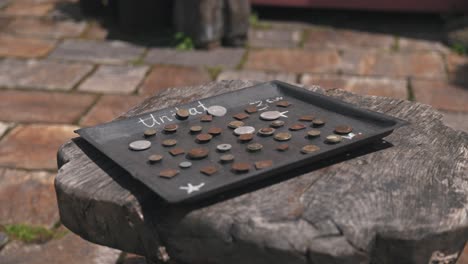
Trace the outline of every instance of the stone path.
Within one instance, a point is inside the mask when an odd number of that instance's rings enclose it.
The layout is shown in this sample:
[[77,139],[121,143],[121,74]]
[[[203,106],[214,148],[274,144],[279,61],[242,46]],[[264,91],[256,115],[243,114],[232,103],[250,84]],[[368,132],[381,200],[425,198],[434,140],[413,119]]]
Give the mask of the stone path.
[[[61,230],[53,186],[53,179],[56,172],[55,153],[61,144],[75,135],[72,131],[83,126],[90,126],[111,120],[148,96],[175,86],[188,86],[224,79],[278,80],[305,85],[316,84],[328,89],[339,88],[362,94],[403,98],[429,104],[444,113],[444,122],[456,129],[468,131],[468,57],[453,53],[436,38],[412,38],[386,27],[385,33],[310,23],[266,21],[252,27],[247,48],[224,48],[211,51],[182,51],[169,47],[155,47],[113,38],[116,29],[102,26],[98,21],[81,18],[76,0],[0,0],[0,202],[0,225],[13,226],[20,224],[43,227],[49,230]],[[24,242],[14,238],[0,252],[0,263],[143,263],[140,257],[88,243],[70,232],[41,244]],[[464,258],[458,263],[468,264],[468,252]]]

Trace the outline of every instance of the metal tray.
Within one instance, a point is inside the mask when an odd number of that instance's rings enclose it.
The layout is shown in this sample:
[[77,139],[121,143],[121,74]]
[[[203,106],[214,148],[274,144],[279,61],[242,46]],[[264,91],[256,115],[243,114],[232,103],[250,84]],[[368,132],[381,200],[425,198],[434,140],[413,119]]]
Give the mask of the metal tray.
[[[254,182],[281,174],[298,167],[316,162],[325,158],[343,153],[387,136],[396,128],[406,124],[406,121],[375,112],[359,108],[347,103],[282,82],[272,81],[240,90],[161,110],[129,118],[74,131],[169,203],[175,203],[199,200],[232,189],[248,185]],[[261,137],[256,135],[250,143],[257,142],[264,146],[260,152],[253,153],[246,151],[246,144],[238,142],[237,138],[227,124],[234,120],[233,115],[244,112],[245,106],[256,105],[259,111],[242,122],[257,129],[269,126],[270,122],[259,119],[260,112],[271,110],[277,110],[285,114],[280,119],[286,122],[284,127],[278,128],[276,132],[290,132],[293,136],[291,140],[286,142],[278,142],[271,137]],[[191,161],[194,165],[188,169],[180,169],[177,164],[187,159],[185,155],[171,156],[167,151],[171,149],[161,145],[162,140],[172,138],[178,141],[177,146],[187,150],[200,146],[195,140],[195,135],[190,134],[189,127],[196,124],[203,126],[205,132],[211,126],[223,128],[223,134],[214,137],[209,143],[202,145],[211,151],[206,159]],[[302,123],[297,118],[308,113],[326,120],[326,124],[320,128],[321,134],[320,138],[310,139],[305,136],[308,129],[297,131],[288,131],[289,126],[296,123]],[[220,154],[215,147],[221,143],[228,143],[233,146],[229,152],[235,156],[235,161],[252,163],[250,171],[244,174],[235,173],[231,169],[231,164],[220,164],[219,159]],[[159,134],[147,139],[152,142],[152,148],[142,151],[131,151],[128,146],[130,142],[144,138],[143,132],[150,127],[156,128]],[[335,126],[345,124],[353,126],[353,132],[337,144],[327,144],[324,140],[327,135],[332,134]],[[224,117],[213,117],[213,122],[200,122],[200,117],[206,108],[215,105],[224,106],[228,111]],[[159,177],[159,172],[164,168],[172,168],[180,170],[178,175],[170,179]],[[190,109],[191,115],[187,120],[178,120],[173,116],[177,108]],[[200,172],[200,168],[210,164],[216,165],[219,169],[214,175],[206,176]],[[175,134],[160,133],[163,126],[174,122],[180,127]],[[256,170],[253,163],[260,160],[273,160],[273,166],[260,170]],[[308,144],[319,145],[320,150],[310,154],[302,154],[299,149]],[[157,153],[165,156],[160,163],[150,164],[147,160],[149,155]],[[286,100],[293,104],[287,108],[279,108],[275,103],[279,100]],[[281,153],[275,149],[280,143],[287,143],[290,149]],[[196,187],[190,194],[188,190],[189,185]]]

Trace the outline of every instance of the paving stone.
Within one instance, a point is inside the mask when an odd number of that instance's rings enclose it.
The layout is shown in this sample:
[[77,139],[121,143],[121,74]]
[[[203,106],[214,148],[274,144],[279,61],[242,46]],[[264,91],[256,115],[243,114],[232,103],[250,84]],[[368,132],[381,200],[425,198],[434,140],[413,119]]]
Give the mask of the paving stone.
[[446,56],[447,69],[450,81],[459,84],[468,84],[468,56],[464,56],[453,53],[451,53]]
[[32,124],[30,125],[18,125],[9,132],[0,142],[0,166],[13,168],[36,169],[46,169],[53,170],[57,168],[56,161],[56,153],[59,147],[68,140],[78,135],[72,133],[79,127],[68,125],[48,125]]
[[279,80],[285,82],[292,83],[296,83],[297,81],[296,75],[291,73],[287,73],[267,72],[260,71],[238,70],[240,71],[232,70],[227,70],[229,71],[224,71],[217,76],[217,81],[226,80],[254,80],[268,82],[266,81]]
[[0,86],[11,88],[46,89],[44,90],[70,90],[85,76],[93,69],[92,65],[77,63],[67,63],[42,60],[30,60],[26,61],[20,60],[6,60],[0,61]]
[[2,137],[9,128],[13,126],[13,124],[12,123],[0,122],[0,138]]
[[28,245],[16,241],[8,244],[0,253],[0,259],[2,259],[2,264],[37,264],[52,263],[83,264],[116,264],[120,255],[120,251],[88,242],[76,235],[70,233],[62,238],[52,240],[44,244]]
[[54,3],[48,2],[14,1],[8,5],[2,12],[3,14],[13,16],[44,16],[51,11],[54,7]]
[[205,70],[201,68],[184,67],[178,66],[160,65],[154,67],[147,77],[139,90],[140,93],[147,95],[153,95],[160,92],[165,89],[171,87],[180,87],[198,85],[212,81],[209,73]]
[[455,111],[468,112],[468,90],[466,86],[461,86],[442,81],[425,81],[421,80],[417,81],[416,80],[411,82],[412,87],[416,101],[431,105],[438,109],[450,111]]
[[105,93],[126,93],[126,94],[134,92],[144,77],[149,68],[146,66],[129,66],[107,65],[103,65],[98,68],[96,72],[81,84],[78,89],[82,91],[87,91]]
[[343,73],[363,75],[375,75],[393,77],[407,77],[407,76],[424,79],[446,79],[446,77],[444,62],[441,55],[436,52],[425,52],[405,53],[385,52],[354,50],[344,51],[342,67],[341,69]]
[[54,46],[54,42],[49,40],[43,40],[31,38],[11,36],[3,34],[0,34],[0,57],[8,57],[31,58],[35,58],[42,57],[48,54],[52,50]]
[[97,23],[91,23],[91,24],[87,29],[85,33],[83,34],[83,38],[95,40],[103,40],[107,38],[109,34],[109,29]]
[[129,110],[134,106],[138,104],[144,100],[143,96],[103,95],[99,100],[93,108],[89,111],[85,117],[81,120],[80,125],[85,126],[92,126],[103,123],[111,121]]
[[467,132],[468,134],[468,112],[462,113],[464,112],[453,112],[441,111],[443,115],[443,120],[444,124],[455,129]]
[[395,79],[383,77],[372,77],[354,76],[332,75],[322,75],[304,74],[301,78],[301,83],[307,86],[318,85],[326,89],[338,88],[364,95],[372,95],[397,98],[402,99],[407,99],[407,81],[404,79]]
[[307,37],[304,44],[304,48],[309,49],[332,48],[344,49],[365,48],[369,48],[390,50],[396,44],[396,39],[391,35],[358,31],[347,30],[327,29],[316,29],[307,31]]
[[465,247],[464,251],[461,254],[460,258],[458,259],[456,264],[468,264],[468,243]]
[[58,38],[71,38],[80,36],[86,27],[86,22],[78,22],[70,20],[66,21],[57,21],[50,19],[40,19],[22,18],[18,18],[13,20],[6,26],[4,30],[9,33],[30,37],[51,38],[57,39]]
[[90,40],[65,40],[50,54],[50,58],[58,59],[82,61],[88,61],[98,63],[108,63],[115,64],[133,61],[139,58],[144,51],[144,47],[140,47],[120,41],[106,41],[106,42]]
[[0,218],[2,224],[15,224],[20,223],[24,224],[45,226],[49,228],[59,221],[59,216],[58,209],[54,187],[54,183],[55,173],[40,171],[28,171],[12,169],[0,169],[0,200],[7,201],[0,206]]
[[250,29],[248,36],[248,42],[250,47],[275,48],[292,48],[297,47],[301,40],[301,36],[302,32],[299,30],[291,30],[271,29],[267,30],[257,29]]
[[248,59],[244,68],[251,70],[275,71],[297,73],[307,72],[316,73],[335,73],[339,71],[341,60],[337,50],[313,50],[309,51],[285,49],[265,49],[263,50],[253,50],[249,51]]
[[398,40],[398,50],[401,51],[437,51],[443,53],[449,53],[450,51],[451,50],[440,41],[409,38],[405,38],[399,37]]
[[5,90],[0,92],[0,120],[4,121],[19,122],[35,122],[58,123],[74,123],[81,117],[92,104],[96,97],[92,95],[78,94],[70,94],[46,92],[22,91]]
[[244,49],[234,48],[219,48],[211,50],[196,50],[182,51],[174,49],[160,48],[155,48],[150,50],[146,57],[145,61],[152,64],[167,64],[172,65],[195,66],[208,66],[212,67],[235,68],[241,61],[245,51]]

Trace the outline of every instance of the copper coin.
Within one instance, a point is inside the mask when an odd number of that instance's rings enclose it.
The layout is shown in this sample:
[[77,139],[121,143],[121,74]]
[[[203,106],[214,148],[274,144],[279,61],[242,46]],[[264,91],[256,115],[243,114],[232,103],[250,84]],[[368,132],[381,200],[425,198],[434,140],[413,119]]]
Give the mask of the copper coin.
[[301,150],[302,153],[307,154],[315,152],[320,150],[320,147],[319,147],[315,145],[308,145],[304,146]]
[[249,117],[249,115],[245,113],[239,113],[233,116],[233,117],[238,120],[243,120]]
[[276,149],[276,150],[281,151],[285,151],[289,149],[289,145],[287,144],[281,144],[277,146]]
[[212,139],[212,135],[208,134],[200,134],[196,136],[196,140],[201,143],[208,142]]
[[177,118],[183,120],[188,118],[190,114],[188,113],[190,112],[186,109],[179,109],[178,111],[177,109],[176,116]]
[[201,159],[207,157],[209,153],[209,150],[205,148],[193,148],[195,149],[191,149],[188,153],[188,157],[192,159]]
[[276,104],[276,106],[283,107],[287,107],[291,105],[292,104],[287,101],[283,100],[282,101],[278,101]]
[[171,178],[175,176],[179,173],[179,171],[174,169],[165,169],[160,172],[159,176],[165,178]]
[[215,166],[211,165],[207,166],[206,166],[202,168],[201,168],[200,172],[206,175],[210,176],[217,172],[218,170]]
[[247,150],[251,152],[253,152],[260,151],[263,147],[263,145],[259,143],[252,143],[247,145]]
[[243,110],[249,114],[256,113],[258,111],[257,107],[253,106],[249,106],[247,107]]
[[210,128],[209,128],[207,132],[212,135],[215,136],[213,135],[217,135],[221,134],[222,130],[221,128],[216,127],[212,127]]
[[203,122],[211,122],[213,118],[212,115],[203,115],[202,117],[201,115],[200,121]]
[[330,135],[326,137],[326,142],[329,143],[333,144],[338,143],[342,141],[342,137],[338,135]]
[[167,139],[163,141],[162,140],[162,145],[166,147],[170,147],[175,145],[177,144],[177,140],[173,139]]
[[233,171],[240,173],[244,173],[249,171],[250,169],[250,165],[249,163],[241,162],[235,162],[237,163],[233,163],[231,168],[232,168]]
[[241,141],[249,141],[253,139],[254,135],[252,134],[243,134],[241,135],[237,138]]
[[178,125],[174,124],[169,124],[164,126],[164,131],[169,132],[174,132],[178,129]]
[[307,133],[307,136],[313,138],[320,136],[321,132],[319,130],[311,129],[313,130],[309,130]]
[[301,130],[306,128],[306,126],[302,124],[296,124],[292,125],[290,128],[289,126],[289,130],[294,131],[296,131]]
[[270,126],[276,128],[278,128],[284,126],[285,122],[281,120],[276,120],[272,122],[271,122]]
[[351,126],[345,125],[340,125],[336,127],[335,128],[335,133],[340,134],[347,134],[351,132],[353,131],[351,130],[353,130]]
[[315,116],[313,115],[306,115],[299,117],[299,120],[302,121],[312,122],[314,120]]
[[263,161],[258,161],[254,163],[256,169],[259,170],[267,168],[273,166],[273,161],[271,160],[261,160]]
[[151,163],[156,163],[162,160],[163,158],[163,156],[158,154],[152,154],[154,155],[150,155],[148,158],[148,161]]
[[180,155],[185,153],[184,149],[180,148],[174,148],[170,150],[169,153],[173,156],[175,156]]
[[272,134],[276,131],[275,130],[274,128],[266,127],[268,128],[263,128],[259,129],[258,134],[262,136],[269,136],[274,135]]
[[156,129],[151,128],[144,131],[144,136],[147,137],[153,136],[156,135],[157,131]]
[[220,161],[223,163],[225,163],[233,161],[235,157],[231,154],[228,154],[220,156]]
[[236,120],[235,121],[231,121],[228,125],[229,128],[235,129],[239,127],[241,127],[245,125],[244,122]]
[[274,135],[274,139],[280,141],[286,141],[291,139],[292,137],[293,136],[289,133],[283,132],[279,133],[278,133]]
[[317,118],[312,121],[313,126],[323,126],[325,123],[325,121],[321,119]]
[[191,126],[190,128],[190,132],[195,133],[201,132],[203,128],[201,127],[203,126],[194,125],[196,126]]

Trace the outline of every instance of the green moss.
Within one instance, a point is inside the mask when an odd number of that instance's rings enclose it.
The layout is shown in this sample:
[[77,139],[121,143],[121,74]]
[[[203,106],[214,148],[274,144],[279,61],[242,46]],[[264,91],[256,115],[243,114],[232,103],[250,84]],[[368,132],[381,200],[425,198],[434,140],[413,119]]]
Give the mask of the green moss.
[[174,36],[175,48],[178,50],[193,50],[195,47],[194,41],[189,37],[185,35],[185,34],[181,32],[177,32]]
[[272,25],[269,23],[261,21],[260,20],[257,13],[254,12],[253,11],[249,17],[249,20],[250,26],[254,27],[252,28],[263,29],[271,29]]
[[392,46],[391,47],[391,51],[396,52],[398,52],[400,49],[400,38],[399,36],[395,36],[394,42]]
[[222,69],[221,67],[206,67],[206,69],[210,75],[210,76],[212,80],[216,80],[217,76],[221,73]]
[[466,55],[468,54],[468,50],[466,46],[460,43],[455,43],[451,45],[451,50],[456,53],[460,55]]
[[5,228],[8,235],[13,239],[20,240],[27,243],[42,243],[48,241],[54,237],[54,232],[50,230],[43,227],[37,226],[33,226],[22,224],[14,224],[10,225],[6,225]]

